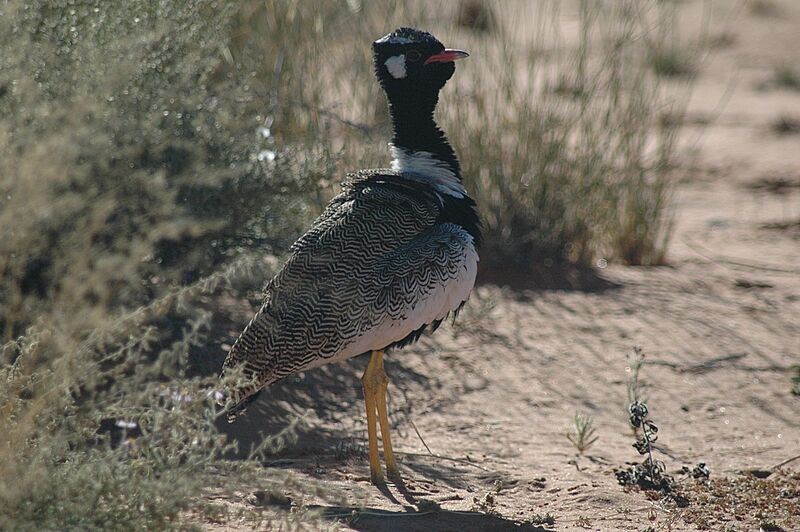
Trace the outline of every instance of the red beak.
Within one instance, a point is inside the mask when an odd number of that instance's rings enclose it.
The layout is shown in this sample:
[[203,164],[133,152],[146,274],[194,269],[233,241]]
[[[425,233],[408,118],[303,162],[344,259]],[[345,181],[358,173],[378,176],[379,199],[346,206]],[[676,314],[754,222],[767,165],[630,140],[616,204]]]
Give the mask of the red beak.
[[436,62],[452,62],[458,59],[466,58],[470,55],[465,51],[454,49],[446,49],[442,52],[429,57],[424,63],[425,65]]

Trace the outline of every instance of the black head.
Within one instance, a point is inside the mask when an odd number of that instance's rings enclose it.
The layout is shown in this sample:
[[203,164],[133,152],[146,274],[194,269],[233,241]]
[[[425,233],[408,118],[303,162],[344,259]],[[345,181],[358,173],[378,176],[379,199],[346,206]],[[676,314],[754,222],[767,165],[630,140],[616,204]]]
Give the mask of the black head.
[[411,28],[403,27],[373,42],[373,55],[376,74],[382,86],[390,97],[396,92],[438,92],[455,72],[454,60],[469,56],[466,52],[446,49],[442,43],[429,33]]

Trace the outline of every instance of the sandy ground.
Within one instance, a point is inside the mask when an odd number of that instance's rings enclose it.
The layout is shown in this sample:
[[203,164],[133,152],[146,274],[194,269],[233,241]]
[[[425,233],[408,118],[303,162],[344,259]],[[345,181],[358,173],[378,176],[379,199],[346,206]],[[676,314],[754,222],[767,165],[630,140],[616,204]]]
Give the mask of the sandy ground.
[[[704,525],[716,530],[755,530],[769,522],[788,530],[800,530],[800,468],[800,460],[784,466],[783,499],[769,509],[724,507],[700,496],[711,488],[689,493],[689,509],[618,484],[613,471],[639,458],[627,419],[627,387],[633,345],[641,346],[647,357],[640,375],[652,417],[661,429],[656,453],[670,472],[705,461],[713,479],[740,482],[742,469],[765,469],[800,453],[800,397],[791,394],[792,365],[800,361],[800,134],[777,134],[770,126],[781,115],[800,119],[800,91],[763,87],[779,63],[799,66],[800,3],[776,2],[777,14],[755,14],[746,7],[710,30],[722,38],[704,60],[688,111],[685,141],[687,155],[676,196],[676,226],[667,266],[657,268],[609,267],[600,271],[603,281],[590,290],[537,290],[481,284],[457,325],[445,327],[413,347],[387,356],[392,418],[405,486],[372,487],[364,451],[366,432],[359,378],[367,358],[305,373],[270,388],[244,419],[227,429],[246,447],[260,430],[269,433],[293,414],[308,411],[300,439],[266,464],[321,483],[339,502],[305,498],[302,503],[322,506],[332,527],[365,530],[641,530],[691,530]],[[592,415],[599,439],[581,457],[567,438],[575,411]],[[228,502],[242,508],[265,505],[243,487],[241,500]],[[781,178],[784,186],[763,187]],[[236,528],[236,522],[208,527]]]

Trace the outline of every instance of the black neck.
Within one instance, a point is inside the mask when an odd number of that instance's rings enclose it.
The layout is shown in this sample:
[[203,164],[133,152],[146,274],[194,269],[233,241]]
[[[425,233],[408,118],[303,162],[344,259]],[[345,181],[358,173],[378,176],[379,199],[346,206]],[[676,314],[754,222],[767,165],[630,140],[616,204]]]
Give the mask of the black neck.
[[[430,152],[438,159],[449,165],[454,174],[461,180],[460,166],[453,149],[442,130],[436,125],[433,115],[438,99],[438,93],[426,96],[389,95],[389,104],[394,132],[392,143],[397,147],[411,152],[418,151]],[[454,196],[442,195],[442,208],[437,223],[454,223],[463,227],[473,236],[476,248],[481,244],[481,226],[475,203],[469,196],[458,198]]]
[[460,167],[454,151],[442,130],[437,126],[433,115],[438,99],[438,92],[425,95],[416,94],[412,95],[393,94],[388,96],[389,106],[394,132],[392,142],[396,147],[405,149],[410,152],[419,151],[429,152],[442,161],[450,166],[456,176],[460,177]]

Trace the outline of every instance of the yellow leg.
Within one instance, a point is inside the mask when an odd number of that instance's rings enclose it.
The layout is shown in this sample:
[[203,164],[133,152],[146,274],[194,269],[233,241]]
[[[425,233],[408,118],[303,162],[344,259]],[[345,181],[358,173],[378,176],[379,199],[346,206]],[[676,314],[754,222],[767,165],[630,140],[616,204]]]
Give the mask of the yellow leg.
[[391,439],[387,405],[387,400],[388,378],[384,370],[383,364],[382,351],[379,351],[372,355],[377,358],[377,384],[376,397],[378,420],[380,424],[384,455],[388,478],[399,482],[401,479],[399,470],[393,453]]
[[383,482],[383,475],[380,464],[377,437],[377,421],[376,417],[377,410],[374,380],[372,376],[373,361],[375,356],[374,352],[362,377],[362,383],[367,414],[368,435],[369,443],[369,456],[371,480],[374,484],[379,484]]
[[383,350],[373,351],[369,362],[362,378],[367,414],[369,442],[369,457],[372,482],[376,484],[383,482],[383,475],[379,459],[377,440],[377,423],[380,424],[381,434],[388,476],[395,481],[400,481],[400,473],[392,449],[386,397],[388,385],[388,378],[384,370],[383,361]]

